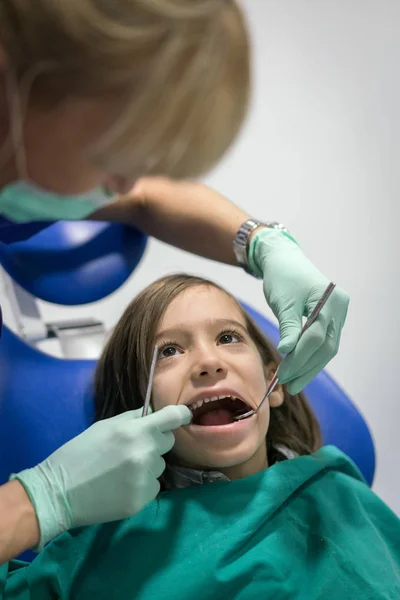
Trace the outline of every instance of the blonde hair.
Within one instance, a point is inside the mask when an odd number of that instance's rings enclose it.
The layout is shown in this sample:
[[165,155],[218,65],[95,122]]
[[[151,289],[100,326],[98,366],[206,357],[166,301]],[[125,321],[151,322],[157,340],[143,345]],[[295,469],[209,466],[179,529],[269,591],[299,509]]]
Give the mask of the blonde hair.
[[[206,279],[185,274],[176,274],[159,279],[142,291],[130,304],[116,326],[97,365],[94,387],[95,419],[99,420],[112,417],[128,410],[137,409],[143,406],[147,379],[156,330],[163,315],[172,301],[185,290],[195,287],[211,286],[225,293],[235,301],[244,319],[248,333],[254,342],[265,365],[274,362],[278,364],[281,359],[274,347],[236,300],[220,286]],[[281,406],[271,409],[269,429],[267,439],[267,450],[269,459],[277,446],[282,445],[301,455],[312,453],[322,445],[321,435],[318,423],[310,406],[302,393],[291,398],[283,385],[284,401]]]
[[177,178],[197,177],[211,168],[221,157],[234,140],[244,119],[248,103],[250,86],[248,37],[242,13],[235,0],[34,0],[0,0],[0,36],[12,70],[19,81],[30,72],[39,70],[32,89],[32,99],[40,104],[57,102],[69,95],[107,98],[115,112],[115,124],[91,150],[91,157],[97,164],[116,174],[131,175],[133,170],[142,174],[166,175]]

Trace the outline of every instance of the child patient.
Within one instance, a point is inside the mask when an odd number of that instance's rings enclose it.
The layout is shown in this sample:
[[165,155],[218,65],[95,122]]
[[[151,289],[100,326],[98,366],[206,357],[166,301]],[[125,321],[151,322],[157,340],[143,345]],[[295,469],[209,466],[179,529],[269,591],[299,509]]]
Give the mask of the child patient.
[[153,344],[159,347],[152,398],[154,412],[169,404],[186,404],[193,410],[193,422],[175,431],[175,446],[167,456],[159,497],[132,519],[69,531],[50,543],[30,566],[19,566],[8,578],[4,598],[97,598],[201,600],[270,598],[311,600],[384,599],[400,598],[400,521],[368,487],[355,465],[335,447],[322,447],[318,425],[304,396],[289,397],[284,386],[278,386],[258,414],[237,423],[232,417],[236,411],[258,407],[280,360],[273,348],[232,296],[209,281],[186,275],[176,275],[157,280],[132,301],[116,327],[99,362],[95,382],[95,402],[97,419],[107,418],[143,405]]
[[[251,475],[288,456],[309,454],[321,446],[319,427],[309,405],[301,394],[292,401],[283,386],[278,386],[258,414],[241,422],[234,422],[233,414],[242,409],[257,408],[278,366],[279,355],[234,298],[216,286],[202,279],[185,275],[175,275],[155,282],[133,301],[120,320],[98,364],[95,397],[97,419],[108,418],[143,405],[153,344],[157,344],[159,351],[153,384],[152,407],[156,411],[170,404],[186,404],[193,410],[193,422],[175,432],[176,444],[167,459],[168,468],[164,477],[166,487],[181,487],[186,478],[198,480],[217,476],[209,470],[218,471],[218,479],[233,480]],[[193,469],[206,472],[193,474]]]

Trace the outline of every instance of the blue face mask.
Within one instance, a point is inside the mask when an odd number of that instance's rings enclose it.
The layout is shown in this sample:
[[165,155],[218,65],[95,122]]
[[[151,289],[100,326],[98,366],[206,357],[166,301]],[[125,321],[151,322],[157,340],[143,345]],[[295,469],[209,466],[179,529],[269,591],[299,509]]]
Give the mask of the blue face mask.
[[101,207],[112,202],[113,198],[105,189],[100,187],[83,195],[63,196],[45,190],[31,182],[19,181],[6,185],[0,192],[0,215],[17,223],[26,223],[36,221],[82,220]]

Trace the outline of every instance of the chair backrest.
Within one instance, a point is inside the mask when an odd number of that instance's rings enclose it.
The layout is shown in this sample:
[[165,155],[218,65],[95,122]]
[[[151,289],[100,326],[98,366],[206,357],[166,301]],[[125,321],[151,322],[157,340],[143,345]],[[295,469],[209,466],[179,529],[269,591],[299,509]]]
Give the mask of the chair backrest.
[[[6,482],[11,474],[36,465],[65,443],[78,435],[93,422],[93,406],[91,384],[95,361],[81,360],[67,360],[54,358],[29,346],[11,332],[8,328],[4,326],[0,346],[0,485]],[[19,556],[21,560],[32,561],[35,555],[30,550]]]
[[95,366],[95,361],[83,360],[67,360],[55,358],[29,346],[4,326],[0,347],[0,484],[4,483],[12,473],[38,464],[56,449],[86,429],[93,420],[93,405],[91,389],[92,376]]

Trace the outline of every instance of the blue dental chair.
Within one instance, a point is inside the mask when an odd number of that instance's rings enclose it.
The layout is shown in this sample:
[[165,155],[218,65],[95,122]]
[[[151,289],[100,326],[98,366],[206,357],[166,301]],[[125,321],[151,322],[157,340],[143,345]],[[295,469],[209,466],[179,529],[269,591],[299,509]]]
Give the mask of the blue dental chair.
[[[95,361],[54,358],[30,346],[4,326],[0,346],[0,484],[6,482],[10,474],[38,464],[60,446],[80,433],[91,424],[93,417],[93,403],[91,393],[91,384]],[[146,245],[146,235],[124,226],[89,222],[57,223],[25,242],[0,247],[0,263],[19,284],[34,295],[48,301],[68,305],[77,305],[96,301],[111,293],[121,285],[134,270],[141,259]],[[368,484],[372,484],[375,468],[375,455],[373,442],[368,426],[352,402],[327,373],[323,372],[306,388],[305,393],[317,416],[321,427],[324,443],[335,445],[351,457],[361,470]],[[274,325],[251,307],[244,305],[251,316],[274,343],[278,342],[279,332]],[[32,558],[29,552],[23,558]]]
[[[4,326],[0,343],[0,484],[7,481],[9,474],[37,464],[56,449],[88,427],[93,422],[93,404],[90,389],[95,360],[58,359],[45,353],[30,345]],[[26,241],[8,245],[0,245],[0,264],[19,285],[34,296],[46,301],[66,305],[79,305],[95,302],[111,294],[125,282],[141,260],[147,244],[147,236],[133,228],[121,225],[87,221],[83,222],[57,222]]]

